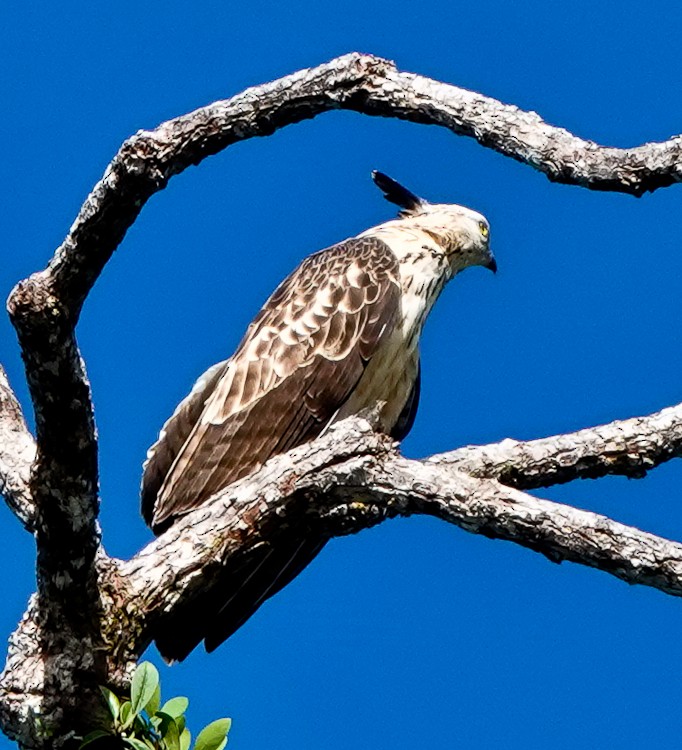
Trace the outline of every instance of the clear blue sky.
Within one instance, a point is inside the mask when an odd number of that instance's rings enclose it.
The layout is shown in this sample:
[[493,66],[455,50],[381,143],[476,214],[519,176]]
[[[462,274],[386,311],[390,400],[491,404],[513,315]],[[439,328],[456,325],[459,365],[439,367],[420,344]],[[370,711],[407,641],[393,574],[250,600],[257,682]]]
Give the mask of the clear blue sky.
[[[394,215],[368,178],[373,167],[387,171],[430,199],[465,203],[488,215],[500,273],[471,269],[449,285],[427,325],[423,349],[424,386],[420,414],[403,451],[413,458],[469,443],[537,437],[655,410],[681,400],[680,297],[682,278],[680,187],[637,199],[554,185],[532,170],[440,129],[332,112],[257,141],[239,145],[172,180],[145,208],[86,303],[78,334],[91,378],[100,433],[104,540],[110,554],[130,556],[151,538],[137,511],[141,462],[159,427],[202,369],[231,353],[247,323],[276,283],[305,255]],[[244,749],[371,748],[634,748],[678,746],[682,732],[682,602],[575,565],[557,566],[521,547],[470,535],[432,519],[408,519],[330,543],[318,560],[214,655],[198,651],[180,666],[161,669],[167,692],[188,694],[194,728],[222,714],[234,717],[231,747]],[[597,1],[546,3],[347,0],[343,3],[130,2],[39,2],[0,8],[3,131],[0,292],[45,263],[68,229],[81,203],[125,136],[250,86],[355,49],[394,58],[401,68],[432,76],[538,111],[546,120],[602,143],[627,147],[682,131],[679,53],[681,4]],[[674,538],[682,539],[681,466],[665,465],[644,481],[614,479],[574,484],[541,493]],[[0,635],[9,636],[34,586],[32,542],[2,507]],[[0,356],[24,402],[28,406],[14,334],[4,317],[0,322]]]

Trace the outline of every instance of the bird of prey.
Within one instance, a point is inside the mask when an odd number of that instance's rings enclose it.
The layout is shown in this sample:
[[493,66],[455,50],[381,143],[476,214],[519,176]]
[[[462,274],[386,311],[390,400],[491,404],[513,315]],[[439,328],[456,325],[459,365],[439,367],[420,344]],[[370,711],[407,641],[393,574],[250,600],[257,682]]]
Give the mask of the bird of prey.
[[[148,453],[142,483],[142,516],[157,534],[234,482],[260,468],[268,459],[320,436],[330,424],[369,408],[379,408],[377,429],[400,441],[412,428],[420,392],[419,338],[426,316],[448,280],[467,267],[477,265],[497,270],[489,245],[489,223],[480,213],[458,205],[428,203],[382,173],[374,172],[372,177],[387,199],[401,207],[398,217],[307,257],[277,288],[254,319],[232,357],[207,369],[164,426]],[[163,626],[155,639],[160,652],[168,661],[183,660],[202,639],[211,652],[247,620],[263,602],[292,580],[323,547],[327,539],[291,530],[235,571],[226,571],[192,601],[191,612],[181,612]]]

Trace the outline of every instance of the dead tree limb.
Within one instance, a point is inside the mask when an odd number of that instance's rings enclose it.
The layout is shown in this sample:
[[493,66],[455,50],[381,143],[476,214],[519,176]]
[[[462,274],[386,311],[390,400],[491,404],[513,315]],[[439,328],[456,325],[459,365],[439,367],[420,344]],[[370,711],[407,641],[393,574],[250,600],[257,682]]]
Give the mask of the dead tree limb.
[[450,452],[430,457],[429,462],[452,467],[477,477],[494,478],[506,485],[526,490],[566,483],[581,478],[594,479],[609,475],[619,475],[631,478],[643,478],[648,471],[669,460],[682,455],[682,405],[676,405],[647,416],[615,421],[606,425],[536,440],[524,442],[508,439],[496,444],[484,446],[466,446]]
[[429,514],[476,533],[528,546],[555,561],[571,560],[677,596],[682,593],[682,546],[598,515],[527,495],[519,490],[618,473],[636,478],[682,452],[682,405],[653,415],[525,443],[507,441],[489,446],[464,448],[423,461],[408,461],[361,420],[344,422],[322,439],[268,462],[258,473],[230,487],[126,562],[107,557],[99,543],[97,442],[90,390],[74,333],[87,294],[148,199],[183,170],[241,140],[268,135],[283,127],[337,109],[445,127],[535,168],[553,181],[638,195],[680,182],[682,136],[625,150],[603,147],[543,122],[538,115],[444,83],[400,71],[389,61],[355,53],[252,89],[134,135],[124,143],[93,190],[47,268],[18,283],[7,304],[21,346],[36,423],[34,442],[6,378],[0,370],[0,488],[14,514],[36,535],[38,590],[11,641],[7,663],[0,680],[0,728],[27,747],[39,748],[68,741],[86,728],[83,695],[94,695],[96,683],[124,682],[127,672],[169,616],[226,566],[236,566],[256,548],[270,544],[293,523],[329,536],[354,533],[398,515]]
[[[145,648],[160,619],[191,599],[197,588],[209,585],[216,570],[262,545],[268,545],[291,526],[308,528],[318,536],[334,537],[355,533],[397,516],[432,515],[473,533],[515,542],[539,552],[555,562],[567,560],[598,568],[627,582],[650,586],[677,596],[682,595],[682,545],[624,525],[600,515],[528,495],[498,482],[485,458],[503,447],[504,443],[479,448],[479,461],[471,457],[465,473],[456,463],[409,460],[401,457],[390,440],[373,432],[366,422],[357,419],[341,422],[327,436],[268,462],[261,471],[231,486],[208,505],[192,513],[118,569],[128,585],[126,608],[140,625],[138,649]],[[618,440],[619,422],[599,427],[600,439],[607,440],[609,432]],[[624,443],[611,453],[615,460],[627,459],[629,447]],[[558,483],[548,470],[544,486]],[[520,451],[533,443],[516,443]]]

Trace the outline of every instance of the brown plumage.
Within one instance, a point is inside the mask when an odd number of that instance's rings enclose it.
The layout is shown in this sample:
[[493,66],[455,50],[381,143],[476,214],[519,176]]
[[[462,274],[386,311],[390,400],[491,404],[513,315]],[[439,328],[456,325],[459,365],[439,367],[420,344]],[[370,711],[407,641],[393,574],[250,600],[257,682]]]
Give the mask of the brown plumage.
[[398,261],[383,241],[374,238],[351,239],[309,257],[273,293],[251,325],[233,357],[207,376],[204,384],[181,408],[188,414],[170,430],[165,426],[166,440],[174,445],[162,455],[150,457],[141,494],[144,518],[156,529],[198,505],[224,487],[256,469],[273,455],[286,451],[320,434],[355,386],[382,337],[393,329],[398,315],[400,294]]
[[[389,199],[402,205],[404,219],[390,222],[308,257],[273,293],[249,327],[234,356],[208,370],[164,426],[156,444],[149,451],[142,484],[142,513],[156,534],[236,480],[256,470],[271,457],[317,437],[330,423],[378,402],[384,402],[378,428],[400,440],[411,428],[419,398],[418,338],[425,317],[447,279],[466,265],[494,263],[487,247],[487,223],[480,215],[457,206],[431,206],[381,174],[376,180]],[[226,639],[269,597],[284,586],[307,565],[327,541],[320,537],[310,538],[300,530],[291,530],[232,570],[226,570],[212,586],[192,602],[191,611],[179,611],[160,628],[156,640],[161,654],[169,660],[183,659],[203,638],[209,651]]]

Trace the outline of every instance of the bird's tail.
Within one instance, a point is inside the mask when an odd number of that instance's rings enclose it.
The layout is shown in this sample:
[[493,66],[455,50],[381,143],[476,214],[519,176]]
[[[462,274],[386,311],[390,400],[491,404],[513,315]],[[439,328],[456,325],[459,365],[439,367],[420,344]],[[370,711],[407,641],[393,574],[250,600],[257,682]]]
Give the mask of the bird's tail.
[[277,540],[271,547],[265,548],[250,556],[248,561],[234,569],[222,571],[210,587],[201,591],[185,605],[159,623],[155,640],[159,652],[167,662],[183,661],[203,639],[207,651],[211,652],[227,639],[251,617],[265,601],[291,582],[314,558],[326,543],[326,539],[309,539],[297,537]]

